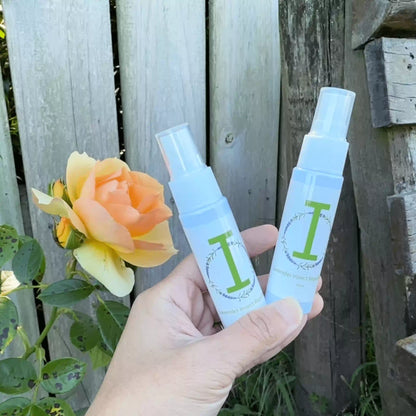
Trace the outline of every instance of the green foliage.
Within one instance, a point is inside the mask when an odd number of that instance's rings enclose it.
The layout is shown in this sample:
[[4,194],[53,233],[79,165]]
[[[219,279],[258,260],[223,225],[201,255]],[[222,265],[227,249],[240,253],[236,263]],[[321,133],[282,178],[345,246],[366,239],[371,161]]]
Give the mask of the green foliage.
[[329,406],[329,401],[326,397],[318,395],[319,394],[313,393],[312,393],[309,398],[312,404],[312,406],[315,412],[319,414],[325,414],[328,412]]
[[31,403],[27,398],[19,397],[13,397],[0,404],[0,416],[23,416],[27,413],[23,410]]
[[21,358],[8,358],[0,361],[0,392],[8,394],[20,394],[29,391],[35,386],[37,378],[35,370],[32,364],[26,360]]
[[0,297],[0,353],[3,353],[6,347],[11,343],[15,336],[17,332],[18,323],[19,321],[17,309],[13,302],[9,299],[5,297]]
[[41,372],[41,385],[47,392],[56,394],[61,393],[66,393],[70,391],[80,383],[84,377],[86,372],[86,363],[85,363],[74,358],[64,358],[62,359],[58,359],[50,362],[44,366]]
[[7,262],[11,260],[17,252],[19,247],[19,239],[17,231],[13,227],[6,225],[1,225],[0,228],[0,268]]
[[[14,397],[0,404],[0,416],[46,416],[52,414],[56,416],[75,416],[74,410],[64,400],[54,397],[37,400],[38,389],[41,387],[50,394],[67,394],[74,390],[84,378],[87,368],[85,363],[74,358],[63,358],[45,363],[45,354],[42,344],[51,329],[60,316],[66,314],[74,320],[69,332],[69,336],[73,345],[90,355],[94,369],[109,364],[129,312],[127,307],[116,302],[104,301],[99,297],[98,290],[102,286],[89,283],[91,279],[85,272],[76,269],[77,262],[73,256],[69,259],[65,272],[65,279],[51,284],[45,284],[41,280],[45,271],[46,263],[42,249],[36,240],[27,236],[19,236],[16,230],[8,225],[0,226],[0,261],[2,266],[11,260],[13,271],[1,271],[0,288],[0,354],[4,351],[18,334],[21,338],[25,351],[21,358],[0,359],[0,393],[15,395],[32,391],[32,401],[19,397]],[[32,344],[24,329],[20,324],[16,306],[7,296],[17,291],[41,289],[38,297],[42,302],[53,306],[49,318],[37,340]],[[97,314],[101,320],[101,327],[89,316],[83,313],[71,310],[70,307],[94,293],[99,303]],[[31,361],[27,360],[34,354],[37,371]],[[77,416],[85,415],[86,409],[77,412]],[[75,279],[74,275],[79,275],[82,279]],[[104,342],[102,332],[106,337]]]
[[97,345],[101,339],[100,331],[97,325],[92,318],[87,315],[80,312],[75,312],[76,320],[72,325],[70,329],[70,337],[72,344],[82,352],[89,351]]
[[21,283],[26,284],[30,283],[33,280],[41,281],[45,270],[45,259],[43,251],[41,247],[37,241],[33,239],[25,239],[25,240],[14,257],[12,263],[12,267],[16,277]]
[[283,415],[292,416],[296,415],[292,391],[294,386],[293,366],[289,355],[285,352],[281,352],[277,356],[265,363],[256,367],[236,380],[236,381],[226,402],[224,408],[220,411],[219,416],[244,415],[259,415],[270,416],[274,415],[278,416]]
[[53,283],[41,292],[42,293],[37,297],[47,304],[59,307],[66,307],[71,306],[88,297],[94,290],[94,286],[91,285],[83,280],[75,279],[71,279],[67,280],[63,280]]
[[75,416],[75,415],[69,404],[65,401],[61,399],[49,397],[41,400],[36,404],[40,409],[44,410],[47,415],[62,416]]
[[129,314],[129,308],[122,304],[114,301],[106,301],[101,303],[97,309],[97,318],[101,334],[106,345],[113,353],[123,330]]

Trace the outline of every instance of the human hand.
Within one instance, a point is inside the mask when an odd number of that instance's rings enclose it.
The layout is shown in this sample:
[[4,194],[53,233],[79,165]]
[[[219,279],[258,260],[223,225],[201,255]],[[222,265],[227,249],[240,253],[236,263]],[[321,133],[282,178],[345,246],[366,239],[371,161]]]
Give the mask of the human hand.
[[[286,299],[253,311],[226,329],[220,330],[214,324],[219,318],[194,258],[191,254],[163,281],[139,295],[134,303],[127,323],[102,386],[86,416],[150,415],[187,415],[210,416],[217,415],[229,393],[235,378],[254,366],[267,360],[275,355],[295,338],[303,328],[307,320],[319,314],[323,306],[323,299],[316,293],[311,313],[304,316],[298,303],[293,299]],[[242,235],[251,258],[273,248],[277,239],[277,229],[270,224],[246,230]],[[258,277],[264,289],[267,284],[267,275]]]

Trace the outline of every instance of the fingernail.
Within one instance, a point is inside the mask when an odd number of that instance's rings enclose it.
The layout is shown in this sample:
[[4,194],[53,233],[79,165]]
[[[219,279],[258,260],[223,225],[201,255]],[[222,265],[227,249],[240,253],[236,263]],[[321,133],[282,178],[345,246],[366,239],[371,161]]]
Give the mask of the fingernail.
[[279,313],[285,321],[289,326],[298,326],[301,322],[303,318],[303,312],[301,307],[299,303],[293,297],[289,297],[279,301],[275,305]]

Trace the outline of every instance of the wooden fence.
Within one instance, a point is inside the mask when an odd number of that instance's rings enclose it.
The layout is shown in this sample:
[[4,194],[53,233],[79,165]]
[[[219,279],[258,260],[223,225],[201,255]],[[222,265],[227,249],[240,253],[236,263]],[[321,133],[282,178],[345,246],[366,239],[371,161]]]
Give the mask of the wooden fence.
[[[294,345],[297,378],[296,397],[299,414],[335,414],[352,404],[354,396],[346,383],[363,360],[363,298],[360,257],[364,257],[364,275],[372,291],[379,274],[387,280],[390,243],[385,196],[391,195],[391,178],[380,163],[373,170],[368,159],[380,154],[373,162],[388,160],[386,144],[371,127],[362,51],[353,52],[351,46],[351,2],[347,0],[282,1],[280,13],[282,55],[280,57],[278,0],[117,0],[117,39],[121,87],[123,135],[126,160],[132,169],[145,171],[166,184],[168,176],[154,138],[155,133],[185,121],[189,122],[200,150],[214,170],[223,192],[228,198],[241,229],[265,223],[278,223],[292,169],[296,162],[302,138],[308,132],[320,87],[329,85],[349,88],[357,92],[357,104],[350,136],[352,177],[349,163],[345,170],[345,183],[323,273],[324,284],[322,292],[327,305],[322,315],[310,323]],[[10,62],[27,190],[32,187],[45,190],[50,180],[62,176],[68,155],[76,149],[98,159],[119,155],[118,118],[119,105],[115,99],[113,44],[109,2],[101,0],[3,0]],[[23,232],[25,191],[20,201],[12,154],[4,98],[0,95],[0,223],[10,223]],[[47,255],[46,281],[57,279],[64,263],[63,253],[54,243],[48,229],[48,218],[29,202],[30,228],[25,229],[39,240]],[[167,186],[166,198],[175,213],[170,225],[179,254],[161,267],[137,272],[136,294],[161,280],[189,251]],[[91,372],[70,400],[75,408],[88,407],[103,377],[103,371]],[[48,341],[51,358],[80,354],[65,341],[70,324],[61,320]],[[33,338],[38,331],[33,295],[19,301],[19,311]],[[384,295],[379,307],[371,301],[378,351],[384,358],[384,341],[378,331],[378,314],[387,301]],[[268,273],[272,252],[253,261],[259,273]],[[395,341],[411,333],[403,329],[391,330],[388,340],[390,351]],[[385,361],[381,358],[382,393],[395,395],[384,380]],[[358,205],[361,244],[360,248],[352,178]],[[402,315],[399,309],[388,325],[401,325]],[[385,399],[386,414],[408,414],[389,412],[393,409]],[[84,312],[91,312],[94,305],[84,302]]]

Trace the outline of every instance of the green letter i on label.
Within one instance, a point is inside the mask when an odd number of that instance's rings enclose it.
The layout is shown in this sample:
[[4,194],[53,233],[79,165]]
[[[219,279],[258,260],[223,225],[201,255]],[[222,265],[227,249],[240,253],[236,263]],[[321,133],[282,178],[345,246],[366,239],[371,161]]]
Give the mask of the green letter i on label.
[[230,249],[226,241],[228,237],[232,236],[232,230],[210,239],[208,241],[210,245],[214,244],[219,243],[222,249],[229,268],[235,284],[227,289],[227,293],[232,293],[242,289],[250,284],[250,279],[243,280],[242,282],[239,274]]
[[330,204],[326,204],[307,200],[305,204],[306,206],[314,208],[314,210],[306,242],[305,247],[303,252],[299,252],[295,251],[292,254],[294,257],[306,260],[314,261],[317,260],[317,256],[312,254],[311,253],[313,243],[316,233],[321,211],[330,209]]

